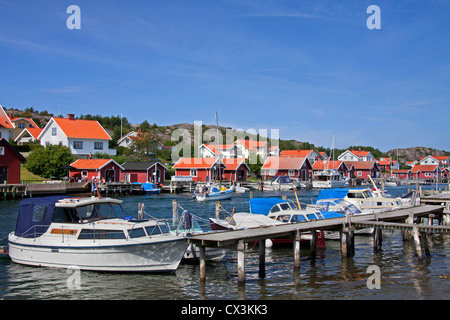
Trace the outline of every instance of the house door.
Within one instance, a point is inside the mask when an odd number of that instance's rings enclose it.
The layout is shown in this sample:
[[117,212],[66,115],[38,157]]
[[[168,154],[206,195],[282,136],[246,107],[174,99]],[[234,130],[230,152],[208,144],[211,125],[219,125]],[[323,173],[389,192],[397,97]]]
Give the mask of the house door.
[[111,169],[107,170],[105,170],[105,178],[106,182],[115,182],[115,171]]
[[160,170],[155,169],[157,170],[152,170],[151,175],[151,179],[152,183],[159,183],[160,181]]
[[0,167],[0,183],[3,184],[4,184],[6,180],[7,182],[8,168],[6,167]]

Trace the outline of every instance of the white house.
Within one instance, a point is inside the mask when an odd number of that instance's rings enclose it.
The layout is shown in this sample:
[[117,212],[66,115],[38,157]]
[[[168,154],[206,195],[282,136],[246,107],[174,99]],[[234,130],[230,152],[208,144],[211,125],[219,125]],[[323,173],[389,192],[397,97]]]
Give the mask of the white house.
[[0,139],[3,138],[8,139],[13,137],[13,131],[15,127],[1,105],[0,106]]
[[138,136],[138,132],[134,131],[130,131],[129,133],[121,138],[117,141],[117,145],[120,146],[128,148],[131,148],[134,142],[134,138]]
[[73,114],[68,114],[67,118],[52,117],[39,135],[38,138],[43,146],[50,145],[62,145],[68,147],[74,155],[85,156],[92,155],[98,152],[102,153],[106,153],[110,155],[116,155],[116,149],[109,149],[108,143],[112,139],[98,121],[75,119]]
[[339,161],[376,161],[375,157],[369,152],[371,151],[357,150],[347,150],[337,157]]

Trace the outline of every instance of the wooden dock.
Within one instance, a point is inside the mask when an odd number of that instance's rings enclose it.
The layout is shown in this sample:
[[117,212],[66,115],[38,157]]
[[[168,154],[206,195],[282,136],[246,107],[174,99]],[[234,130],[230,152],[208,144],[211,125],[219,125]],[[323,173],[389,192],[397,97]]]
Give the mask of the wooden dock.
[[294,268],[300,268],[300,234],[310,232],[312,236],[311,250],[315,250],[315,240],[316,231],[323,230],[339,231],[341,235],[341,252],[344,257],[352,256],[354,252],[354,228],[370,226],[374,228],[374,252],[378,250],[381,245],[381,230],[393,228],[410,231],[415,241],[418,259],[422,261],[422,248],[425,247],[425,251],[429,257],[428,246],[424,243],[425,233],[430,232],[450,233],[450,226],[428,224],[424,225],[419,224],[421,218],[443,220],[443,205],[425,205],[375,214],[357,215],[349,217],[338,218],[291,224],[230,231],[204,233],[192,236],[189,240],[200,248],[200,281],[206,281],[205,247],[234,247],[237,251],[238,282],[245,282],[245,257],[244,250],[246,242],[259,241],[260,274],[265,275],[265,240],[276,238],[289,238],[294,240]]
[[67,183],[63,182],[57,182],[55,183],[40,183],[18,184],[10,184],[0,185],[0,196],[2,200],[20,198],[63,194],[84,193],[90,191],[90,183],[82,182]]

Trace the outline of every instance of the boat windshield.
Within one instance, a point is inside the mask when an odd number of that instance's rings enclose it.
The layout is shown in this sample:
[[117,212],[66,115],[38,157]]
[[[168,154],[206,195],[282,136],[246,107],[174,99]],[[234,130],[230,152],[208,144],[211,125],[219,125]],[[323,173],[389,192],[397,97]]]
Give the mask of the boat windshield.
[[77,207],[78,213],[82,220],[94,220],[103,219],[124,218],[125,215],[122,208],[120,204],[112,203],[100,203],[96,204],[91,204]]

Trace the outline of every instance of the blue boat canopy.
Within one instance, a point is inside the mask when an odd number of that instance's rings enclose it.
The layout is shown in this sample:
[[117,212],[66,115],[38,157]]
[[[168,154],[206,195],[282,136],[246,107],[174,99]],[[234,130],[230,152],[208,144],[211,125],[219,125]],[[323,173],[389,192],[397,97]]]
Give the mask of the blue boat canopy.
[[259,214],[268,215],[268,214],[274,205],[281,203],[290,202],[290,201],[279,199],[281,198],[252,198],[254,199],[250,199],[250,212],[253,214]]
[[66,196],[48,196],[50,197],[32,198],[25,199],[20,202],[20,207],[15,232],[16,236],[30,238],[41,235],[46,232],[52,221],[52,217],[55,205],[60,200],[70,198]]
[[342,199],[346,197],[349,190],[348,188],[336,188],[332,189],[322,189],[316,199],[314,203],[315,204],[317,204],[317,201],[324,199]]

